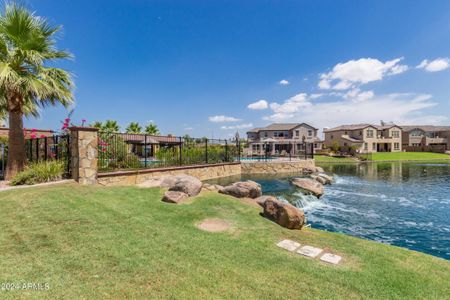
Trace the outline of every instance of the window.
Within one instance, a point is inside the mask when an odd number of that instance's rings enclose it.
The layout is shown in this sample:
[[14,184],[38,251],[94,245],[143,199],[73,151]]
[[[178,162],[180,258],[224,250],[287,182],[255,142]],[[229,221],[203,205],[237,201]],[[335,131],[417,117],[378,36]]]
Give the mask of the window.
[[317,149],[318,148],[317,143],[314,143],[314,148]]
[[423,131],[419,130],[413,130],[410,134],[411,136],[418,137],[423,135],[424,133]]
[[300,131],[298,130],[295,131],[295,136],[298,137],[300,136]]
[[347,143],[344,143],[345,148],[347,145]]
[[268,137],[268,132],[264,132],[264,137],[268,138],[266,137]]
[[334,137],[335,136],[331,135],[330,138],[333,139]]
[[372,129],[368,129],[367,132],[367,136],[365,137],[369,138],[373,138],[374,136],[374,131]]
[[348,132],[346,131],[343,133],[346,135],[348,135]]
[[391,134],[392,132],[392,137],[395,138],[399,138],[399,131],[392,131]]
[[375,150],[377,149],[377,144],[375,143],[372,144],[372,149]]
[[361,132],[360,130],[359,135],[362,136],[363,134],[362,130]]
[[368,150],[368,143],[364,143],[364,150]]
[[394,143],[394,150],[399,150],[400,148],[400,144],[398,143]]
[[310,138],[313,134],[312,135],[312,130],[308,130],[308,135]]

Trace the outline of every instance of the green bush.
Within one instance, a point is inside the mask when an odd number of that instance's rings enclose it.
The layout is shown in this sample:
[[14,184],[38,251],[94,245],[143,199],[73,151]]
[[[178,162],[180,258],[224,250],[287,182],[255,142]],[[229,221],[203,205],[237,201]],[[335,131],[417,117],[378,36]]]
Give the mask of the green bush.
[[15,176],[11,181],[10,185],[28,185],[59,180],[62,179],[65,169],[65,165],[63,161],[53,160],[48,161],[43,161],[35,163],[30,164],[26,169]]

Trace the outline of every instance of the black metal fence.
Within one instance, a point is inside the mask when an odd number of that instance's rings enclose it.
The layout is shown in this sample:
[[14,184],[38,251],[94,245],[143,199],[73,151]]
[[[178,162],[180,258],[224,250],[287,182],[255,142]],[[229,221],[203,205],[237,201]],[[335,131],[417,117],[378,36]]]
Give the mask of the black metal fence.
[[[70,149],[70,139],[69,135],[53,135],[53,136],[34,138],[29,138],[25,140],[25,149],[27,162],[30,163],[49,160],[59,160],[64,162],[66,173],[63,175],[68,178],[71,174],[70,162],[71,158]],[[0,179],[4,179],[8,155],[8,147],[7,143],[0,143]]]
[[243,158],[244,159],[262,161],[267,161],[276,159],[281,160],[286,160],[291,161],[295,159],[314,159],[314,144],[306,142],[298,143],[285,142],[281,144],[273,143],[251,143],[247,149],[247,153],[244,149]]
[[207,164],[225,163],[239,161],[241,152],[241,146],[239,142],[229,140],[167,136],[157,136],[142,134],[110,133],[104,132],[99,132],[98,151],[99,155],[98,166],[100,172],[119,170],[149,168],[159,168],[177,166],[185,166]]
[[34,162],[50,160],[58,160],[63,161],[66,167],[66,172],[65,176],[69,176],[71,172],[70,163],[71,158],[70,147],[70,135],[53,135],[53,136],[34,138],[30,139],[26,139],[25,143],[25,147],[27,159],[28,162]]

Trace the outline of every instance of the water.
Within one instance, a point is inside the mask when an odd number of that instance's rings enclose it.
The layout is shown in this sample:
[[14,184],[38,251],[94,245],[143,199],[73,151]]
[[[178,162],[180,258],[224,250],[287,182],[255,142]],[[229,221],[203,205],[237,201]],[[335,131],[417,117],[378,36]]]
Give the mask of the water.
[[[325,194],[319,199],[313,196],[305,196],[298,192],[288,181],[295,175],[287,176],[246,176],[242,178],[255,180],[262,185],[263,193],[275,195],[286,200],[299,207],[303,208],[312,227],[325,230],[344,233],[359,237],[403,247],[441,257],[450,260],[450,165],[438,163],[375,163],[373,164],[336,164],[323,166],[326,172],[335,175],[335,184],[325,187]],[[215,181],[222,184],[241,179],[235,177]]]

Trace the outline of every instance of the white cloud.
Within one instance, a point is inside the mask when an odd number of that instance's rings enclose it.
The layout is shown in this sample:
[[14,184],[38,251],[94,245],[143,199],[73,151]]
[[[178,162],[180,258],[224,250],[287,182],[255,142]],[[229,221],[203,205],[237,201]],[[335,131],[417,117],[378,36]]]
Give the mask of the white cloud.
[[291,114],[297,112],[302,108],[307,107],[312,105],[309,101],[306,93],[300,93],[286,100],[282,104],[276,103],[272,103],[271,102],[270,107],[275,113],[284,114]]
[[448,58],[438,58],[432,61],[429,61],[426,59],[421,62],[416,68],[423,69],[429,72],[436,72],[444,70],[450,67],[450,59]]
[[226,130],[236,130],[241,129],[252,128],[253,126],[253,124],[251,123],[246,123],[237,125],[229,126],[222,126],[221,129]]
[[211,116],[208,118],[210,122],[220,123],[221,122],[237,122],[242,120],[232,117],[221,115],[217,115],[215,116]]
[[248,105],[248,109],[255,110],[260,110],[267,109],[268,107],[268,102],[266,100],[262,99],[260,100],[255,102]]
[[[340,96],[336,100],[325,102],[314,102],[306,95],[301,107],[294,109],[291,103],[290,98],[282,103],[275,103],[271,104],[273,114],[264,117],[264,120],[278,122],[305,122],[319,128],[328,127],[332,127],[344,124],[365,123],[373,123],[378,124],[380,120],[385,120],[392,121],[399,124],[412,124],[416,123],[429,124],[439,124],[448,118],[443,115],[426,114],[426,109],[431,108],[437,104],[431,100],[431,95],[425,94],[414,94],[410,93],[402,94],[397,94],[377,95],[372,91],[363,91],[356,89],[343,94],[334,93],[334,96]],[[286,106],[290,108],[286,110]]]
[[344,63],[340,63],[334,66],[331,72],[321,74],[318,86],[321,89],[325,89],[346,90],[367,83],[380,80],[386,76],[399,74],[405,72],[408,68],[408,66],[400,64],[400,61],[404,58],[397,58],[386,62],[382,62],[377,59],[369,58],[363,58],[356,60],[351,60]]
[[288,80],[284,79],[278,82],[280,83],[278,84],[283,85],[289,85],[290,83]]
[[184,130],[187,131],[191,131],[195,128],[191,127],[185,127]]

